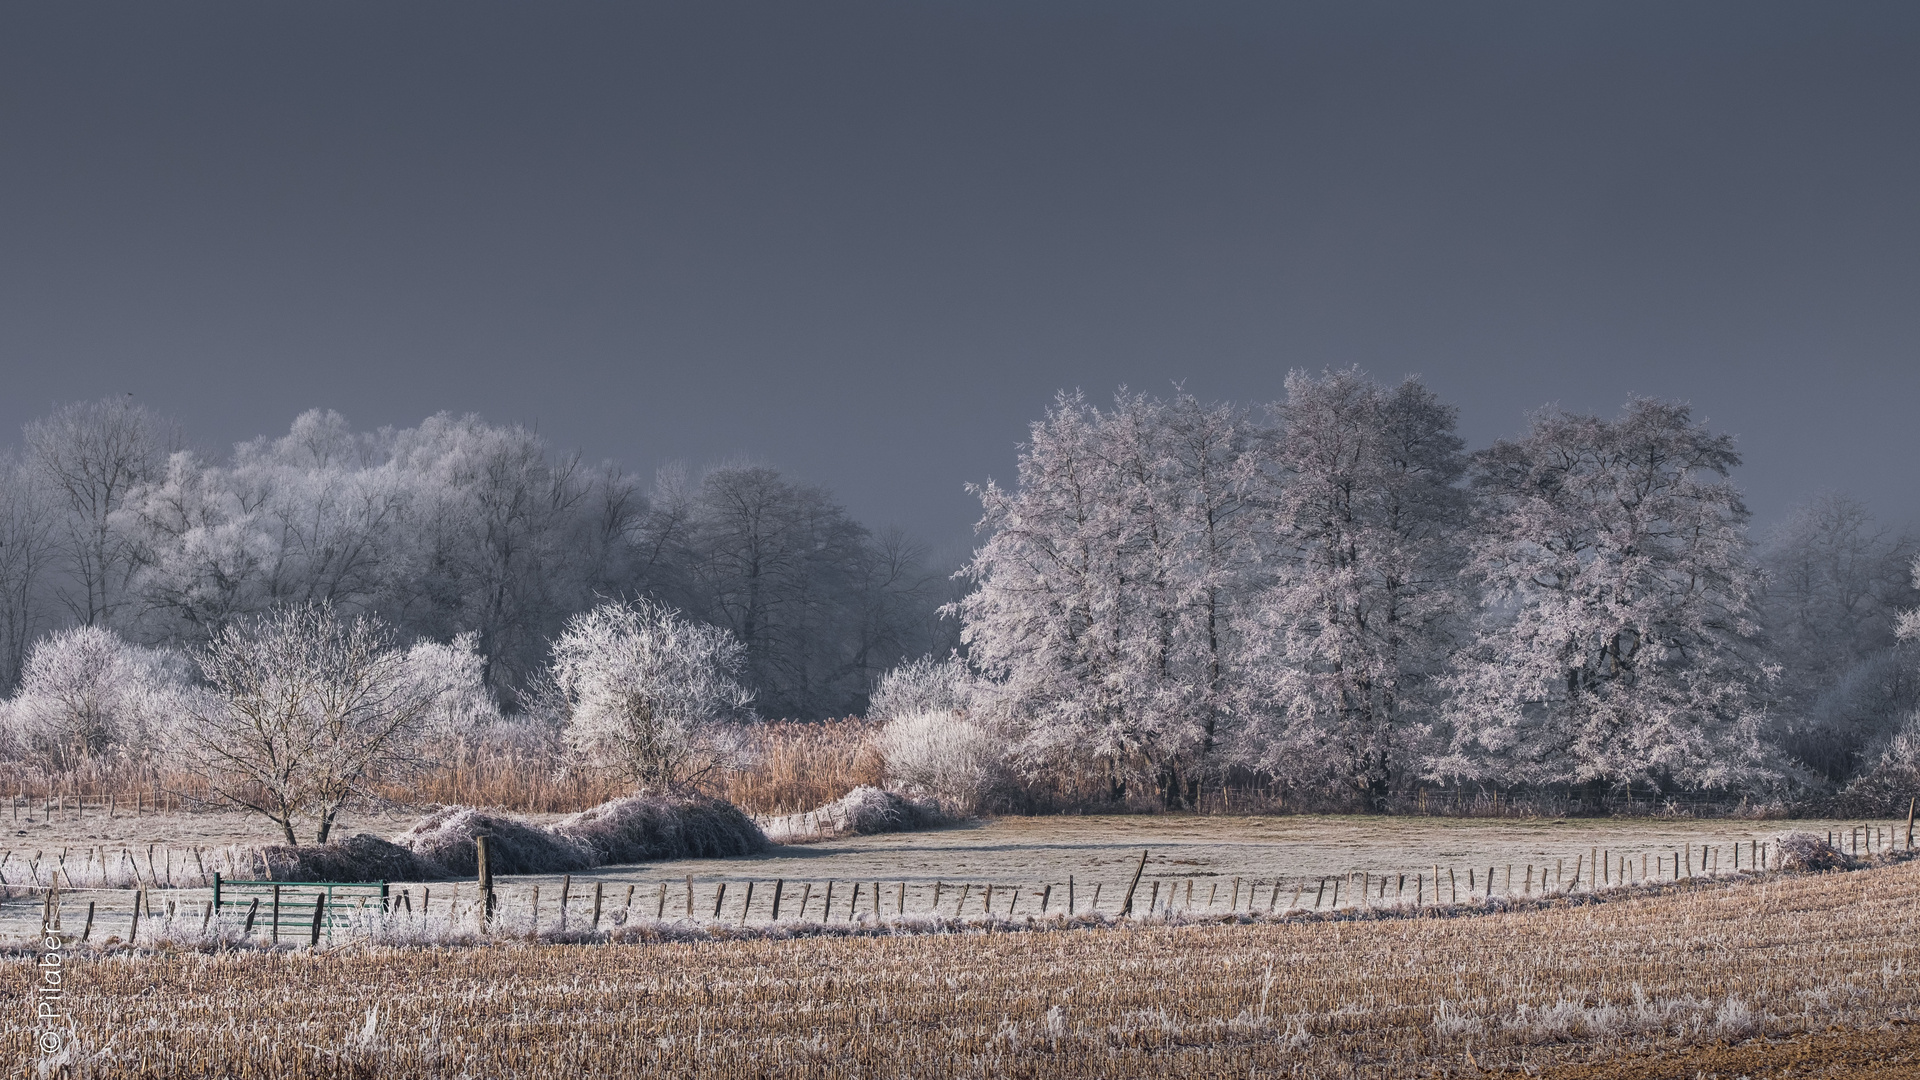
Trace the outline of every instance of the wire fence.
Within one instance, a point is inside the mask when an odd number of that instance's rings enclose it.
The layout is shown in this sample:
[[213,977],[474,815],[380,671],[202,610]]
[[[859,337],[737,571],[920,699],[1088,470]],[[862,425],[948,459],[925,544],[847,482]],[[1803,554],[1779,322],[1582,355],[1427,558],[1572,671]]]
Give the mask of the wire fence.
[[[106,945],[312,946],[345,938],[431,943],[500,934],[534,938],[645,929],[653,936],[752,928],[775,933],[988,924],[1029,919],[1125,919],[1200,920],[1378,909],[1388,911],[1533,900],[1733,877],[1780,869],[1780,852],[1770,840],[1748,839],[1623,850],[1595,847],[1527,861],[1445,864],[1322,875],[1183,875],[1143,853],[1130,879],[1064,877],[1053,881],[1017,882],[987,878],[873,880],[597,874],[581,878],[500,880],[487,890],[474,880],[422,883],[225,882],[216,893],[217,876],[165,886],[146,879],[122,887],[78,883],[46,866],[33,882],[0,885],[0,937],[21,941],[51,926],[82,941]],[[1830,846],[1855,857],[1911,853],[1914,837],[1896,825],[1865,823],[1825,834]]]

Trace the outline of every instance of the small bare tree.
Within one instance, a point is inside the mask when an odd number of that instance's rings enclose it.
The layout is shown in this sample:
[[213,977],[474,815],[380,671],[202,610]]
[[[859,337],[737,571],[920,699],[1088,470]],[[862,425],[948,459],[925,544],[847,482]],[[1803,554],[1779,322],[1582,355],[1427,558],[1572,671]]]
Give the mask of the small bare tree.
[[340,811],[355,797],[367,795],[371,782],[404,769],[412,758],[415,733],[435,703],[439,690],[408,675],[406,651],[395,647],[385,627],[370,618],[340,619],[328,604],[309,604],[282,609],[225,627],[194,657],[213,692],[186,717],[182,750],[206,773],[216,798],[235,807],[265,815],[281,827],[289,845],[297,845],[296,820],[312,819],[315,841],[324,845]]

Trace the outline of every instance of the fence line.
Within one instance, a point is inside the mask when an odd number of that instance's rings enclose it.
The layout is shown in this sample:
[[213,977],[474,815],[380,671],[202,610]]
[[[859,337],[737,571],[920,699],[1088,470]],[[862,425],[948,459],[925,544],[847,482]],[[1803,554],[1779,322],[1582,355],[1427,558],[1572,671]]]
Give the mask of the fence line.
[[[1146,852],[1129,883],[1078,879],[1036,882],[737,878],[592,880],[592,889],[574,890],[571,874],[542,903],[542,882],[506,883],[487,895],[472,881],[385,884],[379,893],[366,892],[343,912],[338,902],[315,899],[341,890],[311,883],[285,883],[292,892],[276,899],[274,919],[261,916],[258,903],[217,906],[208,884],[164,886],[143,881],[131,886],[5,885],[0,897],[40,896],[40,920],[60,926],[71,903],[81,940],[151,941],[318,944],[323,933],[430,940],[434,934],[542,934],[612,930],[649,922],[705,928],[756,925],[880,927],[929,919],[962,921],[1093,917],[1179,920],[1363,909],[1405,910],[1539,899],[1674,883],[1719,880],[1779,868],[1780,854],[1770,841],[1750,839],[1617,851],[1595,846],[1536,862],[1511,861],[1469,866],[1439,863],[1382,873],[1364,869],[1326,876],[1154,874],[1142,881]],[[1912,846],[1897,828],[1868,823],[1827,834],[1828,843],[1851,856],[1912,852]],[[32,905],[0,902],[0,920],[29,917]],[[311,935],[281,933],[303,917]]]

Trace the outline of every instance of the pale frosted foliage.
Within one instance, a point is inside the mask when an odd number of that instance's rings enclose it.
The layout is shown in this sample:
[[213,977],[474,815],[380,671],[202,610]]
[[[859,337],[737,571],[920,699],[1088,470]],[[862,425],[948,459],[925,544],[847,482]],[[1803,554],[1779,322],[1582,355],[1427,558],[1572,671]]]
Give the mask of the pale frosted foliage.
[[[1900,612],[1896,623],[1898,637],[1904,641],[1920,640],[1920,607],[1916,609]],[[1916,588],[1920,588],[1920,558],[1916,558],[1911,567],[1912,578]]]
[[419,731],[440,693],[411,676],[407,651],[394,647],[384,627],[370,618],[343,618],[325,604],[305,604],[228,624],[195,657],[211,691],[187,713],[178,750],[187,763],[205,772],[215,797],[233,806],[266,815],[279,824],[289,844],[297,843],[295,822],[311,820],[315,842],[325,843],[340,809],[378,780],[396,775],[411,764]]
[[1769,692],[1768,735],[1782,750],[1830,781],[1843,782],[1872,761],[1874,751],[1920,702],[1920,672],[1913,663],[1914,649],[1900,647],[1896,636],[1899,611],[1920,600],[1909,580],[1914,537],[1878,524],[1864,502],[1840,492],[1826,492],[1809,500],[1771,531],[1759,555],[1766,575],[1760,608],[1770,653],[1781,669]]
[[27,465],[56,508],[53,543],[66,574],[55,592],[74,620],[85,625],[110,624],[127,601],[127,581],[141,561],[137,543],[115,523],[137,490],[153,479],[171,436],[167,423],[127,398],[110,398],[95,402],[69,404],[24,427]]
[[910,794],[935,800],[949,813],[967,815],[984,809],[990,797],[1007,782],[1006,739],[958,709],[928,709],[894,715],[881,731],[878,741],[890,785]]
[[888,671],[879,681],[871,697],[867,717],[873,720],[888,721],[928,711],[949,712],[970,710],[982,689],[977,685],[980,680],[957,654],[939,661],[928,655]]
[[1739,460],[1730,438],[1706,431],[1683,405],[1635,398],[1616,421],[1549,411],[1538,416],[1522,441],[1498,443],[1476,459],[1474,483],[1479,507],[1472,566],[1483,584],[1487,619],[1470,662],[1453,678],[1453,752],[1435,771],[1502,782],[1612,784],[1635,781],[1717,786],[1752,778],[1760,770],[1754,685],[1764,674],[1752,648],[1751,599],[1755,578],[1745,550],[1745,507],[1726,475]]
[[735,763],[741,750],[740,723],[751,720],[751,693],[737,681],[743,649],[727,630],[690,621],[671,609],[643,600],[624,604],[605,604],[572,618],[553,647],[551,679],[565,710],[564,731],[568,744],[588,762],[642,788],[667,789],[700,784]]
[[1014,489],[976,488],[985,512],[977,528],[988,536],[965,571],[979,587],[957,604],[971,661],[995,682],[995,706],[1016,733],[1021,766],[1037,771],[1069,764],[1103,770],[1116,793],[1134,784],[1157,784],[1169,802],[1225,768],[1223,747],[1244,719],[1247,699],[1240,607],[1257,570],[1257,506],[1264,435],[1236,409],[1205,406],[1185,395],[1168,402],[1122,393],[1109,413],[1093,408],[1077,396],[1063,396],[1031,430]]
[[136,646],[99,627],[79,627],[52,634],[37,643],[28,656],[20,689],[6,705],[7,722],[18,745],[52,768],[68,768],[89,760],[118,755],[142,758],[166,731],[188,697],[183,660],[177,654]]
[[405,673],[422,694],[433,700],[421,725],[421,736],[430,741],[456,741],[480,736],[502,721],[500,710],[484,683],[484,659],[477,649],[477,634],[468,632],[447,643],[421,641],[408,648],[405,658]]
[[441,639],[471,630],[486,661],[483,672],[496,695],[534,667],[568,612],[586,606],[608,583],[610,551],[624,542],[645,504],[615,469],[587,470],[574,457],[552,454],[538,436],[523,428],[439,413],[416,427],[358,434],[334,411],[302,413],[285,436],[243,442],[224,466],[176,452],[158,479],[135,492],[119,518],[142,547],[134,587],[155,632],[204,639],[228,621],[290,603],[320,602],[401,622],[410,632]]
[[1259,670],[1273,707],[1260,762],[1268,771],[1298,783],[1360,789],[1379,801],[1425,762],[1432,714],[1439,697],[1434,679],[1448,659],[1465,600],[1459,581],[1464,495],[1455,485],[1466,467],[1453,411],[1413,379],[1388,388],[1351,369],[1315,378],[1297,370],[1287,380],[1288,399],[1276,409],[1284,426],[1275,458],[1284,475],[1273,499],[1276,578],[1260,596]]

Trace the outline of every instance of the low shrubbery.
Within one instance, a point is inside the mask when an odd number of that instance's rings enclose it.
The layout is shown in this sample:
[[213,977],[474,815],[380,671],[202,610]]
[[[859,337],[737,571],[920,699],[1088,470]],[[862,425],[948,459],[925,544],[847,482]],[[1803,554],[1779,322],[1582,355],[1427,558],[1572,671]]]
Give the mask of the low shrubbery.
[[700,797],[676,798],[643,795],[614,800],[549,825],[469,807],[448,807],[428,816],[392,842],[366,833],[327,845],[265,848],[262,853],[274,879],[308,881],[406,881],[472,877],[477,870],[476,839],[487,837],[490,869],[497,874],[567,873],[607,865],[685,858],[715,858],[755,853],[768,847],[768,837],[738,808],[724,801]]

